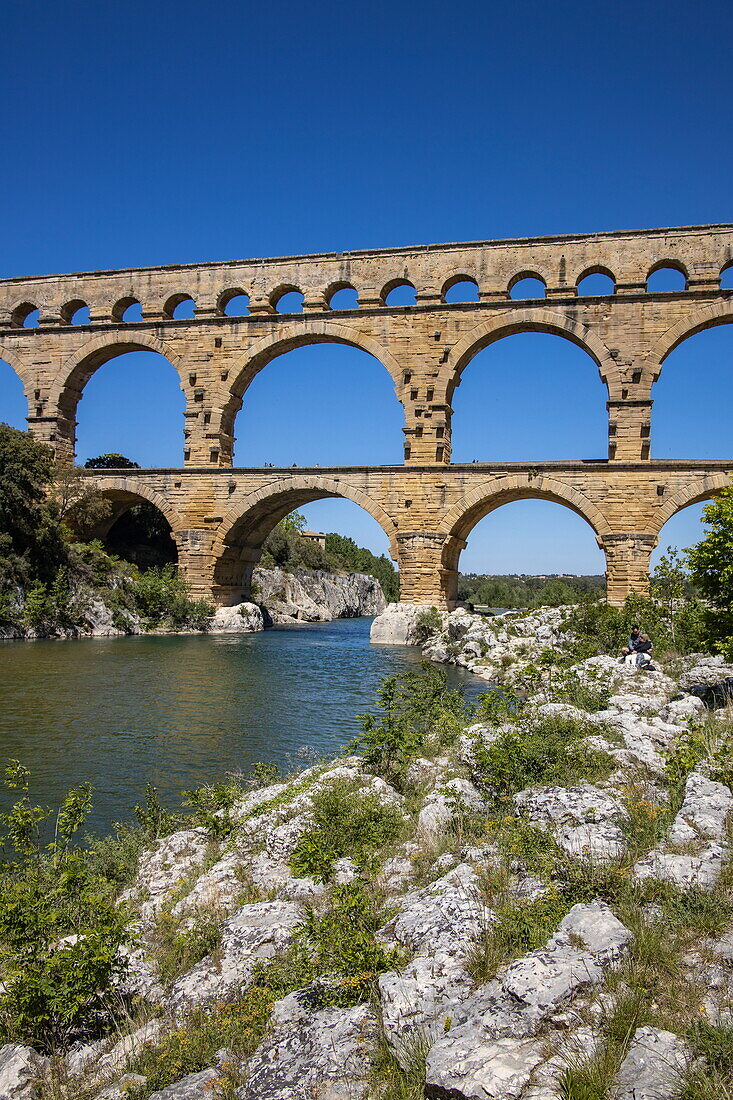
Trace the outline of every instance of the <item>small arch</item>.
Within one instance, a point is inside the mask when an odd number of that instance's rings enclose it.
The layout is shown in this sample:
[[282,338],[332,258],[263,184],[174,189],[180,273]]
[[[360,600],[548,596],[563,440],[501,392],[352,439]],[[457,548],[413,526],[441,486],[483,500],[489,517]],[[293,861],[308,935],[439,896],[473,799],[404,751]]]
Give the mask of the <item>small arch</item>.
[[287,314],[298,313],[303,311],[303,303],[304,297],[302,292],[298,287],[288,284],[284,284],[273,290],[269,297],[270,303],[276,312]]
[[168,298],[163,307],[163,316],[168,319],[193,319],[195,315],[195,302],[189,293],[176,293]]
[[70,325],[86,325],[90,324],[90,312],[89,307],[85,301],[81,299],[73,299],[65,304],[61,310],[61,318],[64,323]]
[[381,292],[380,297],[383,304],[390,307],[408,307],[416,304],[417,296],[417,292],[415,286],[408,280],[403,278],[401,279],[393,279],[384,286]]
[[733,260],[731,260],[721,269],[720,280],[720,289],[733,290]]
[[479,302],[479,288],[477,280],[472,276],[464,274],[453,274],[444,284],[441,293],[442,300],[449,304]]
[[359,303],[357,290],[352,284],[345,282],[337,282],[328,287],[324,296],[329,308],[333,310],[353,310],[358,308]]
[[508,285],[507,292],[510,299],[515,300],[529,299],[534,300],[546,297],[546,283],[542,276],[533,271],[522,271],[513,276]]
[[683,291],[687,289],[687,271],[679,261],[664,260],[655,264],[649,271],[646,282],[646,290],[650,293],[666,293]]
[[217,313],[222,316],[237,317],[250,316],[250,296],[241,288],[236,288],[229,288],[220,294],[217,303]]
[[33,328],[38,326],[40,317],[40,312],[38,308],[35,304],[28,302],[23,302],[16,306],[11,313],[11,326],[17,328]]
[[576,289],[578,296],[603,296],[615,294],[616,282],[615,277],[607,268],[596,266],[583,271],[577,282]]
[[134,297],[127,296],[119,300],[113,307],[111,313],[112,320],[118,323],[135,323],[143,320],[142,309],[141,303]]

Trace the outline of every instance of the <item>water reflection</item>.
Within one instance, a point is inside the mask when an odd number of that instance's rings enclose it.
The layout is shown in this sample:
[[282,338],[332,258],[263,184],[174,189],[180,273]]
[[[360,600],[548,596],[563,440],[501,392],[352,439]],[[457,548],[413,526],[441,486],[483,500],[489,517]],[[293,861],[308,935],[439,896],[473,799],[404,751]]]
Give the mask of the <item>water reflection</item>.
[[[356,619],[304,627],[287,627],[252,635],[86,639],[70,641],[9,642],[0,645],[0,761],[18,757],[32,771],[34,800],[52,806],[69,786],[88,780],[96,790],[93,829],[106,829],[113,820],[125,820],[147,781],[154,782],[166,802],[175,803],[180,790],[222,777],[226,771],[246,770],[257,759],[284,765],[306,745],[319,754],[333,754],[360,729],[356,716],[373,709],[378,685],[385,676],[403,672],[420,662],[420,650],[369,645],[370,620]],[[467,673],[450,668],[450,681],[474,695],[486,687]],[[0,806],[11,800],[2,792]]]

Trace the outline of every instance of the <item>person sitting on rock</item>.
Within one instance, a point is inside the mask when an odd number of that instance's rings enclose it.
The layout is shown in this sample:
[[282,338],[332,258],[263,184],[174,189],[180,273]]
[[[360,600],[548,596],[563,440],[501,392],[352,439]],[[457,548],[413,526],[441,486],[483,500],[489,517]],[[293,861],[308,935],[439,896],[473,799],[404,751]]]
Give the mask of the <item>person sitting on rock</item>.
[[631,632],[627,646],[621,652],[621,656],[625,658],[632,654],[636,653],[642,637],[639,626],[635,624],[631,627]]
[[652,665],[650,655],[653,649],[652,642],[647,634],[641,634],[639,643],[637,646],[636,653],[634,654],[636,667],[650,671],[654,670],[654,666]]

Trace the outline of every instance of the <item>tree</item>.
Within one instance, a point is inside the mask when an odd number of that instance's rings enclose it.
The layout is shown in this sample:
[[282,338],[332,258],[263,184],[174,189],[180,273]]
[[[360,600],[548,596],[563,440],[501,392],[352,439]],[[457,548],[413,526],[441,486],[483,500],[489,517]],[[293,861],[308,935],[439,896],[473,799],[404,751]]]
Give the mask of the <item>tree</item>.
[[53,575],[64,554],[63,542],[53,512],[46,499],[46,489],[52,477],[53,453],[50,447],[35,440],[27,433],[18,431],[5,424],[0,424],[0,582],[45,579]]
[[85,461],[85,468],[90,469],[123,469],[140,468],[139,464],[118,453],[106,453],[102,455]]
[[726,487],[704,508],[703,521],[707,528],[704,538],[688,551],[691,579],[703,598],[707,600],[712,609],[708,622],[711,638],[717,648],[730,652],[733,647],[733,487]]
[[658,602],[664,606],[673,646],[677,644],[675,628],[675,612],[679,603],[684,597],[688,587],[687,559],[675,549],[670,549],[669,554],[662,556],[650,578],[650,593]]
[[304,515],[296,511],[294,511],[282,519],[278,525],[283,530],[287,532],[292,532],[301,533],[306,527],[307,521]]
[[68,529],[72,529],[82,535],[91,533],[96,526],[110,514],[111,507],[110,503],[96,486],[85,477],[80,467],[63,464],[56,464],[49,490],[49,499],[59,522]]

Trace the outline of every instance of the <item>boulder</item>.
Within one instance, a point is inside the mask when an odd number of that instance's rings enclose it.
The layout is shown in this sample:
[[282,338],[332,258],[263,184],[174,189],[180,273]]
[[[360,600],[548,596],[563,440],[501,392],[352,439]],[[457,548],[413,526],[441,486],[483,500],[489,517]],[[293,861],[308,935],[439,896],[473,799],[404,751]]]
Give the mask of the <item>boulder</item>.
[[626,812],[618,799],[587,782],[583,782],[571,788],[553,787],[540,787],[528,788],[513,797],[516,809],[534,824],[548,829],[565,852],[573,857],[597,860],[613,860],[624,853],[626,845],[624,836],[617,823],[626,817]]
[[152,921],[163,908],[179,885],[204,863],[209,849],[209,836],[205,829],[196,828],[177,832],[159,840],[153,850],[144,851],[139,858],[137,879],[121,895],[121,901],[131,900],[140,904],[140,913],[143,920]]
[[217,608],[208,627],[208,632],[216,634],[250,633],[264,630],[265,625],[261,609],[255,603],[243,602],[235,605]]
[[418,625],[419,620],[422,614],[431,610],[431,605],[415,605],[403,603],[390,603],[375,619],[371,626],[370,637],[371,644],[398,645],[419,645],[422,639],[422,633]]
[[150,1100],[209,1100],[216,1095],[214,1091],[214,1083],[218,1078],[218,1072],[212,1068],[189,1075],[175,1083],[151,1094]]
[[38,1083],[40,1075],[48,1064],[48,1059],[40,1056],[32,1048],[19,1044],[6,1044],[0,1048],[0,1097],[4,1100],[40,1100],[41,1094]]
[[670,1032],[651,1027],[644,1027],[636,1030],[630,1049],[618,1072],[610,1091],[611,1100],[673,1100],[681,1091],[682,1078],[691,1058],[691,1051],[685,1042]]
[[368,1005],[358,1005],[352,1008],[326,1008],[315,1012],[296,992],[274,1005],[269,1035],[247,1064],[247,1081],[235,1092],[238,1100],[369,1100],[373,1094],[370,1087],[371,1071],[378,1035],[377,1020]]

